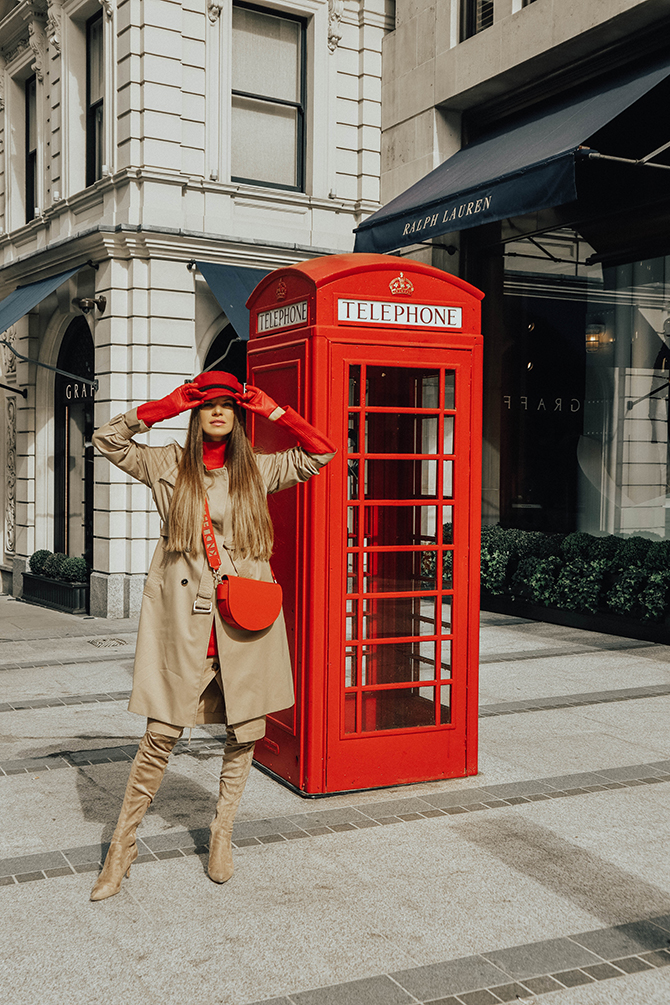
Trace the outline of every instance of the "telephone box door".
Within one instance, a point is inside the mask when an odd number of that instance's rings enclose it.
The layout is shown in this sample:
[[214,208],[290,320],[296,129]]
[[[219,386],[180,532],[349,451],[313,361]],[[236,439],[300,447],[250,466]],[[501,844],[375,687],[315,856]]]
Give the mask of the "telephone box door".
[[333,541],[332,598],[346,581],[340,619],[332,617],[329,650],[339,663],[329,668],[327,789],[337,790],[345,778],[349,787],[370,787],[387,775],[400,783],[431,777],[436,764],[444,766],[444,776],[466,775],[466,672],[468,663],[470,455],[472,352],[465,350],[431,350],[367,345],[363,351],[353,346],[332,346],[334,385],[348,391],[337,404],[343,444],[348,442],[346,464],[339,467],[342,483],[332,490],[342,501],[342,535],[337,549]]

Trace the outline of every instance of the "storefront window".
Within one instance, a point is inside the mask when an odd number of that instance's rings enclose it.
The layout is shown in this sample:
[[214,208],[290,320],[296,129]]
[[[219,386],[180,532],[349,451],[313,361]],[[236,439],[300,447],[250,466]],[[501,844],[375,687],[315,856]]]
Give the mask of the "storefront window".
[[501,488],[500,521],[503,525],[554,532],[585,531],[592,534],[639,535],[657,539],[669,536],[670,482],[668,448],[668,393],[670,385],[670,256],[611,267],[588,263],[593,250],[568,229],[507,244],[505,259],[505,328],[507,348],[503,351],[501,389]]

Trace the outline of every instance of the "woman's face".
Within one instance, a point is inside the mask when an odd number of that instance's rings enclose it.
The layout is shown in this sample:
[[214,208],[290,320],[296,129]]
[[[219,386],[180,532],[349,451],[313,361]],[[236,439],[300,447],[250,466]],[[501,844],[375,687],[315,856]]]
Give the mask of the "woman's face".
[[226,438],[231,432],[235,422],[234,399],[227,397],[218,397],[200,406],[199,411],[200,420],[204,440],[219,442]]

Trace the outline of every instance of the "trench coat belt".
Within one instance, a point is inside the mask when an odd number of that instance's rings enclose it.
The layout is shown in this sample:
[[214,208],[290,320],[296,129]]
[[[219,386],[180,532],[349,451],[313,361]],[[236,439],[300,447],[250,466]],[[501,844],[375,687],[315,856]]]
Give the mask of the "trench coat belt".
[[211,614],[213,609],[213,603],[214,581],[211,568],[206,560],[205,561],[199,584],[196,598],[193,605],[193,613]]

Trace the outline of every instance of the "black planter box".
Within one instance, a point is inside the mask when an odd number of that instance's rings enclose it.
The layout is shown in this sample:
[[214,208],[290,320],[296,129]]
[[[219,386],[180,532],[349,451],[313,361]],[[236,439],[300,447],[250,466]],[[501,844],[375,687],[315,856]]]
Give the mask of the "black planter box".
[[483,590],[481,596],[480,610],[495,613],[509,615],[521,618],[572,627],[594,632],[666,644],[670,644],[670,625],[667,621],[657,622],[645,622],[609,613],[584,613],[532,604],[522,600],[516,600],[504,595],[492,595]]
[[84,582],[74,583],[50,579],[26,571],[23,575],[23,599],[28,602],[73,614],[84,614],[88,612],[89,596],[89,584]]

